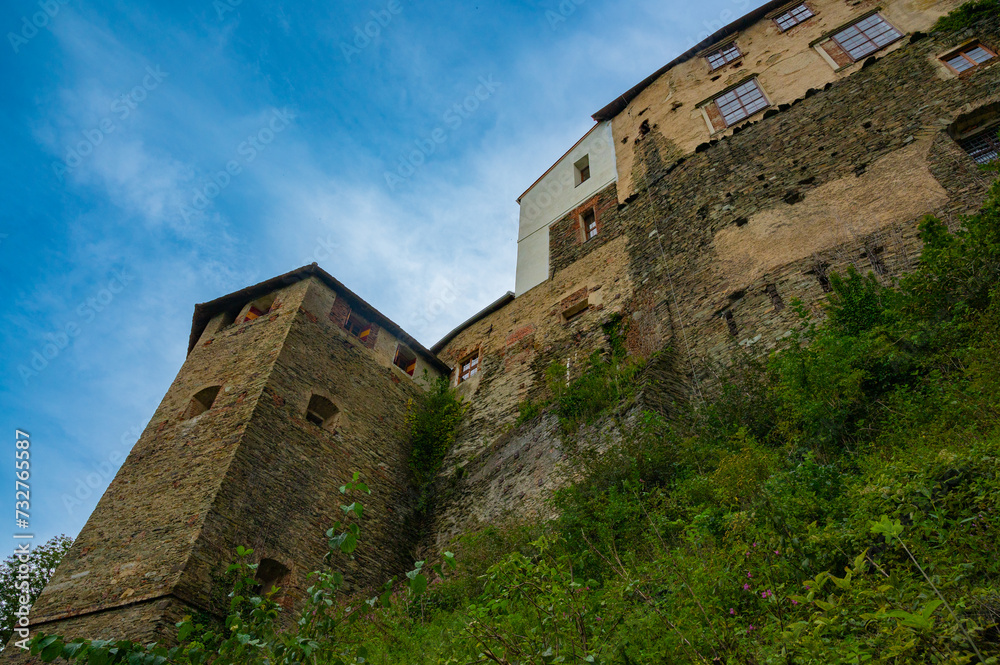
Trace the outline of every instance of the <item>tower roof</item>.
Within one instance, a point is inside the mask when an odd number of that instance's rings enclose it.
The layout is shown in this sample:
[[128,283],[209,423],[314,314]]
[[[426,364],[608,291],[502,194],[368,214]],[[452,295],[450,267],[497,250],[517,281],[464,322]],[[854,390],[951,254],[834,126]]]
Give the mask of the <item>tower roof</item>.
[[352,308],[362,310],[370,320],[389,332],[426,360],[430,364],[444,374],[450,373],[451,368],[395,323],[376,309],[315,263],[294,270],[205,303],[196,304],[194,311],[188,353],[192,350],[211,319],[221,312],[239,309],[246,303],[277,290],[311,277],[316,277],[337,293],[338,297],[345,297],[351,304]]

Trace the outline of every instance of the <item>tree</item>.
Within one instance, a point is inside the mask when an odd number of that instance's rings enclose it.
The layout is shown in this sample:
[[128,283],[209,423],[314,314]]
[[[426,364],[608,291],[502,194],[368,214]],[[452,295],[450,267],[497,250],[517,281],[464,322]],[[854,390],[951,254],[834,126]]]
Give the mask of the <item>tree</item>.
[[15,625],[18,619],[15,615],[21,605],[19,598],[24,593],[16,587],[24,578],[19,579],[19,566],[27,565],[27,580],[29,584],[29,596],[31,605],[36,600],[73,542],[71,538],[65,535],[60,535],[52,538],[44,544],[31,549],[26,565],[12,553],[0,566],[0,651],[12,636]]

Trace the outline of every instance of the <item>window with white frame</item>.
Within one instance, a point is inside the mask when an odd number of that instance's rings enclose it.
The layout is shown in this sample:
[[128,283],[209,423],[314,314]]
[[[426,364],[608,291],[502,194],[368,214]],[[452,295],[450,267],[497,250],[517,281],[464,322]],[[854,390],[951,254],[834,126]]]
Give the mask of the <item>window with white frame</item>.
[[777,16],[773,19],[776,24],[782,32],[786,31],[795,26],[814,16],[814,14],[807,5],[803,3]]
[[479,351],[477,351],[463,359],[460,364],[458,380],[459,383],[469,380],[479,372]]
[[724,122],[727,127],[748,117],[754,113],[767,107],[769,103],[755,79],[750,79],[737,87],[715,98],[714,102],[717,106]]
[[706,57],[713,71],[729,63],[739,59],[743,55],[735,43],[731,43],[713,52],[709,53]]
[[974,43],[960,49],[942,58],[942,59],[951,69],[960,74],[988,61],[996,57],[995,53],[978,43]]
[[902,33],[897,30],[878,14],[875,13],[832,35],[832,39],[845,51],[852,61],[856,61],[869,55],[902,38]]

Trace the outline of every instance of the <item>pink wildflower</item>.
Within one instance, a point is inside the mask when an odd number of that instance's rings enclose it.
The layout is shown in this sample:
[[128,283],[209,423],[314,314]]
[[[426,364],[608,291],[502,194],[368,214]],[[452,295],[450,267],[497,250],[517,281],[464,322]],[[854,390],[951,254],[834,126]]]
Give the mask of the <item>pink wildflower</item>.
[[730,608],[729,610],[729,614],[731,615],[735,615],[735,610],[734,608]]
[[743,586],[744,591],[745,590],[749,590],[750,589],[750,585],[747,583],[746,582]]

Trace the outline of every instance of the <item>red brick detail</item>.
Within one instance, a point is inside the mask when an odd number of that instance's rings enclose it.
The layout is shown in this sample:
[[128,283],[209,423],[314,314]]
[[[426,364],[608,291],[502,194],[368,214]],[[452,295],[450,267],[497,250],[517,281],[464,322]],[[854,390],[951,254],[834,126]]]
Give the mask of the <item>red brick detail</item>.
[[351,308],[343,298],[337,297],[333,305],[329,314],[329,319],[340,327],[344,326],[351,311]]
[[377,324],[371,323],[370,326],[370,332],[362,342],[363,346],[364,346],[370,349],[374,348],[378,335],[380,328]]
[[507,337],[504,345],[509,346],[517,342],[523,338],[535,332],[535,327],[532,323],[516,330]]
[[719,131],[726,128],[726,123],[717,105],[714,101],[704,107],[715,131]]
[[558,309],[559,313],[578,303],[582,300],[587,298],[588,294],[588,287],[582,287],[582,288],[574,292],[569,296],[560,301]]
[[318,318],[310,312],[301,307],[300,306],[299,310],[304,316],[308,320],[313,323],[318,323]]
[[819,45],[834,61],[839,67],[842,67],[850,64],[854,61],[850,56],[837,42],[832,39],[830,39]]

